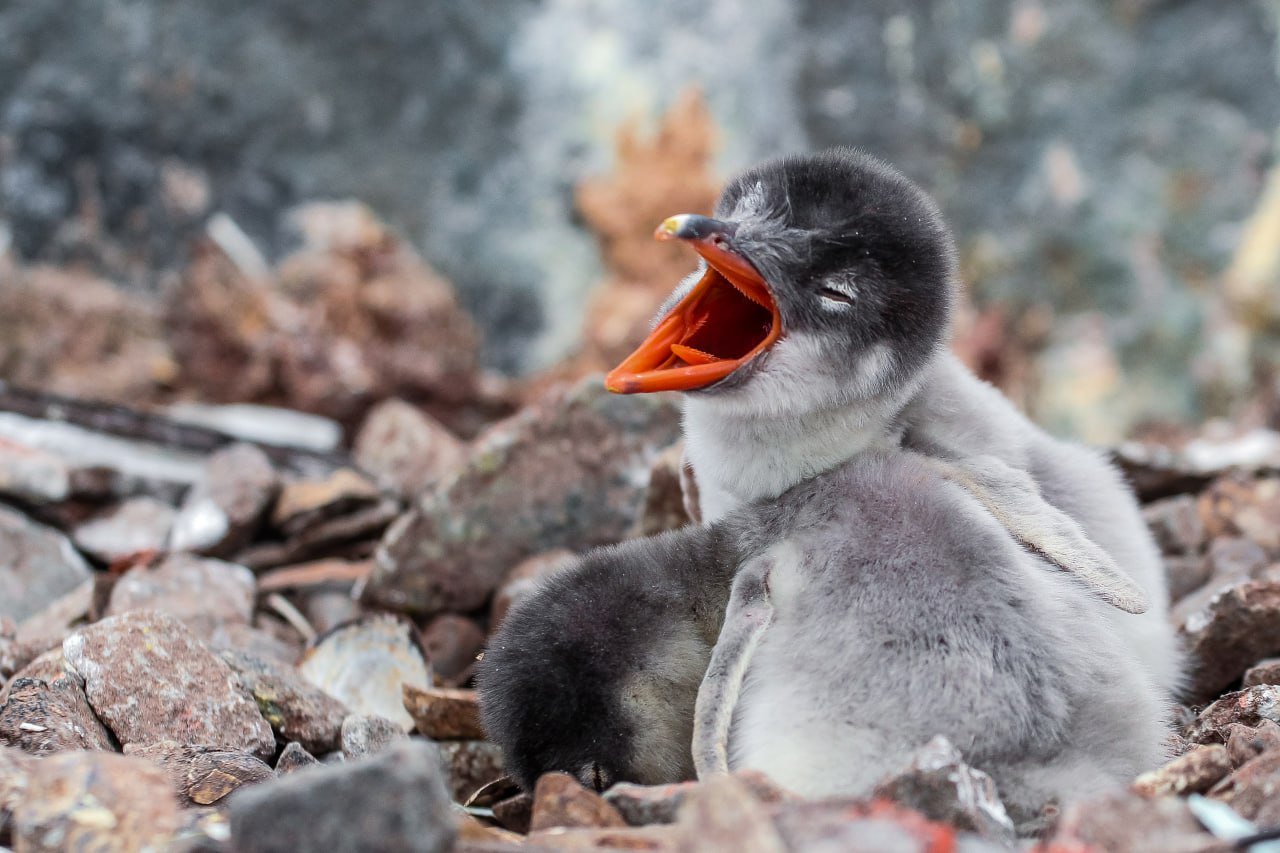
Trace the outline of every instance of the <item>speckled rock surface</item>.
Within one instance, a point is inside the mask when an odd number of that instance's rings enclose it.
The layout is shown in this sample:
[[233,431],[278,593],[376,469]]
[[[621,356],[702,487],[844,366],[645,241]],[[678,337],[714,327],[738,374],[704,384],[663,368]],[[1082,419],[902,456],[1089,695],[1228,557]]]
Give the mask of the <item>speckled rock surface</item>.
[[316,766],[320,763],[315,757],[298,743],[290,742],[282,750],[275,767],[276,775],[284,775],[307,767]]
[[14,812],[14,834],[18,851],[90,850],[101,853],[164,849],[183,824],[178,805],[164,772],[143,759],[102,752],[72,752],[43,759],[31,765],[26,793]]
[[130,744],[125,747],[124,754],[147,759],[166,773],[176,794],[184,801],[198,805],[210,805],[219,801],[241,786],[263,782],[275,778],[272,768],[258,758],[243,752],[184,744],[166,740],[140,746]]
[[169,738],[180,743],[226,748],[262,756],[274,753],[275,743],[271,728],[253,701],[239,689],[232,669],[200,643],[194,634],[173,617],[153,612],[137,612],[106,618],[70,636],[62,646],[67,665],[83,678],[89,704],[121,744],[146,744]]
[[47,680],[36,678],[16,678],[4,686],[5,701],[0,707],[0,743],[20,748],[33,755],[44,755],[67,750],[115,750],[111,736],[88,704],[81,681],[77,676],[63,672]]
[[1241,677],[1248,668],[1261,659],[1280,652],[1280,580],[1259,580],[1241,583],[1218,592],[1202,609],[1187,616],[1182,629],[1183,638],[1193,664],[1188,695],[1201,700],[1211,698]]
[[461,465],[466,456],[464,444],[436,420],[408,403],[396,398],[379,404],[370,410],[354,442],[353,459],[361,469],[375,477],[379,486],[406,499],[411,499],[450,475]]
[[502,751],[496,744],[489,741],[471,740],[467,741],[445,741],[438,744],[446,769],[446,783],[452,797],[456,802],[464,802],[480,788],[504,775]]
[[451,849],[456,831],[442,778],[439,754],[431,744],[412,740],[365,759],[293,773],[273,782],[238,792],[231,798],[232,848],[243,853],[284,853],[297,850],[362,851],[371,849],[439,853]]
[[1231,724],[1242,724],[1248,726],[1257,726],[1265,720],[1280,723],[1280,686],[1270,685],[1259,685],[1226,694],[1208,705],[1188,727],[1186,735],[1189,741],[1202,744],[1225,743],[1229,737]]
[[1133,784],[1133,790],[1145,796],[1181,795],[1206,792],[1231,771],[1233,764],[1226,746],[1217,744],[1195,747],[1161,767],[1140,776]]
[[538,779],[534,794],[530,832],[558,827],[622,827],[628,825],[617,810],[598,794],[585,788],[571,776],[565,773],[546,773]]
[[188,550],[218,556],[230,556],[249,542],[279,486],[277,473],[263,451],[251,444],[236,444],[215,452],[204,465],[202,478],[189,491],[174,523],[170,545],[174,550]]
[[168,555],[157,566],[139,565],[126,572],[112,588],[105,614],[113,616],[137,610],[149,610],[163,612],[181,621],[201,638],[209,639],[219,627],[229,624],[248,624],[252,614],[255,590],[253,574],[242,566],[211,558],[202,558],[186,552]]
[[293,667],[246,652],[224,651],[219,655],[235,672],[243,689],[254,699],[259,710],[282,740],[296,742],[307,751],[324,754],[339,748],[343,720],[349,712],[342,703],[308,681]]
[[520,559],[554,548],[580,549],[621,539],[638,517],[653,457],[678,438],[678,417],[673,401],[660,395],[627,399],[606,393],[598,378],[590,378],[567,390],[555,392],[478,437],[461,475],[421,499],[415,509],[389,528],[377,553],[374,573],[365,590],[366,601],[423,612],[471,610],[479,606]]
[[0,506],[0,615],[20,621],[37,612],[60,596],[72,590],[89,577],[89,567],[65,536],[5,506]]
[[408,739],[406,732],[398,723],[377,715],[353,715],[346,716],[341,725],[340,735],[342,755],[349,760],[381,752],[398,742]]

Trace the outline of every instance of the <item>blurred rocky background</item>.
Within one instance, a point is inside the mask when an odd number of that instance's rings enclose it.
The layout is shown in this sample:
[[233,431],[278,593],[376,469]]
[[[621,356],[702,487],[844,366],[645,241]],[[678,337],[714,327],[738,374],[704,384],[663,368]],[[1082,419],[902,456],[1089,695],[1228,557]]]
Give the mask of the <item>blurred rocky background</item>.
[[1280,122],[1280,4],[1272,0],[959,0],[820,2],[501,0],[480,4],[19,0],[0,7],[0,849],[323,849],[1008,850],[1016,845],[991,781],[943,740],[887,774],[873,801],[801,802],[750,774],[705,785],[615,786],[603,798],[556,774],[522,794],[503,775],[502,756],[478,725],[471,677],[487,636],[530,587],[587,548],[686,524],[698,501],[682,471],[675,400],[608,396],[597,374],[634,345],[663,296],[693,265],[687,250],[651,241],[653,226],[670,212],[708,210],[727,174],[765,155],[856,143],[894,162],[937,195],[958,234],[967,289],[954,344],[967,362],[1053,431],[1107,446],[1137,490],[1162,551],[1192,669],[1170,742],[1171,763],[1120,791],[1045,815],[1043,850],[1220,850],[1280,820],[1280,170],[1275,164]]

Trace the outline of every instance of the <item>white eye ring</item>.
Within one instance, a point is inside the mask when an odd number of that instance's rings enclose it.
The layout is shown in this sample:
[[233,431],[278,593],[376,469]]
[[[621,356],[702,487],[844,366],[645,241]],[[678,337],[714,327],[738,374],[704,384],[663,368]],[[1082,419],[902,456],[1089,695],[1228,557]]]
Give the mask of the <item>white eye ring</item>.
[[832,281],[824,284],[819,290],[819,296],[827,306],[841,310],[850,306],[856,302],[857,296],[857,289],[852,283],[841,281]]

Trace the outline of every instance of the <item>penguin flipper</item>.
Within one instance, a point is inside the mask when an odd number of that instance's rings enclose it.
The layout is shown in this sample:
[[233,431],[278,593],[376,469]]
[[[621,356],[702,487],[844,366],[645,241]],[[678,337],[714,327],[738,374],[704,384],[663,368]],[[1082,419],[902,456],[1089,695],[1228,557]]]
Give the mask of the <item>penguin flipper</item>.
[[981,456],[965,460],[926,458],[942,475],[969,491],[1020,544],[1082,581],[1096,596],[1123,611],[1136,614],[1144,613],[1149,606],[1145,594],[1119,567],[1106,551],[1092,541],[1078,522],[1045,500],[1033,478],[1027,472],[1019,470],[992,456]]
[[773,615],[769,586],[769,576],[773,566],[773,558],[762,556],[743,565],[734,579],[722,629],[711,656],[710,662],[697,694],[692,745],[695,770],[699,779],[728,772],[728,738],[734,712],[752,656]]

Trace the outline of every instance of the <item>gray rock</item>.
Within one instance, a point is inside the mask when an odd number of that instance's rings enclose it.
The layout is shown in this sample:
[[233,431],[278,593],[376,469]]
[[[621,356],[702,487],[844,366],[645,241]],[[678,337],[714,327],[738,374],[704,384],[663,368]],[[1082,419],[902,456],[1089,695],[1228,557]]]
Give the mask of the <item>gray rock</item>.
[[460,474],[421,499],[414,509],[388,529],[376,555],[374,572],[364,590],[365,601],[393,608],[432,613],[443,610],[463,612],[480,607],[512,567],[526,557],[556,548],[582,549],[623,539],[638,517],[653,458],[678,437],[678,416],[672,400],[660,395],[624,399],[606,392],[598,378],[585,379],[571,389],[552,393],[478,437]]
[[341,744],[343,756],[349,760],[381,752],[398,742],[408,738],[403,728],[397,723],[377,715],[350,715],[344,719],[341,725]]
[[90,577],[90,568],[65,536],[50,528],[46,527],[7,507],[0,505],[0,616],[6,616],[19,622],[36,613],[59,597],[71,591]]
[[107,564],[141,552],[158,551],[164,548],[168,539],[176,513],[172,506],[156,499],[143,496],[129,499],[99,516],[76,527],[72,535],[75,544],[82,550]]
[[1205,527],[1200,515],[1196,498],[1190,495],[1179,495],[1151,503],[1143,508],[1142,513],[1162,552],[1168,555],[1180,555],[1193,554],[1203,549],[1206,539]]
[[67,665],[84,679],[86,696],[92,708],[121,744],[147,744],[167,739],[180,743],[229,749],[263,756],[273,754],[276,743],[270,727],[252,700],[239,690],[233,670],[211,652],[181,622],[165,614],[142,611],[106,618],[70,636],[62,646]]
[[211,558],[203,558],[185,553],[174,553],[153,567],[145,564],[136,566],[125,573],[112,588],[105,614],[111,616],[138,610],[155,610],[175,617],[203,639],[209,639],[219,627],[229,624],[248,624],[252,614],[255,591],[254,576],[245,567]]
[[231,799],[232,849],[246,853],[290,853],[297,850],[362,851],[370,849],[438,853],[451,849],[457,832],[442,778],[439,754],[431,744],[412,740],[365,759],[290,774],[274,782],[237,792]]
[[259,710],[281,739],[294,742],[308,751],[322,754],[339,749],[344,718],[349,714],[347,708],[339,701],[303,678],[296,668],[244,652],[224,651],[219,655],[236,672],[241,686],[256,702]]
[[249,543],[279,486],[277,473],[263,451],[251,444],[236,444],[215,452],[205,464],[202,478],[189,492],[173,525],[170,547],[175,550],[187,550],[218,556],[230,556]]
[[342,441],[342,428],[340,424],[323,416],[270,406],[247,404],[212,405],[184,402],[168,406],[165,411],[166,416],[181,422],[212,429],[246,442],[304,449],[322,453],[336,450]]
[[12,441],[0,440],[0,494],[32,504],[53,503],[65,500],[71,495],[71,468],[61,457],[46,451]]

